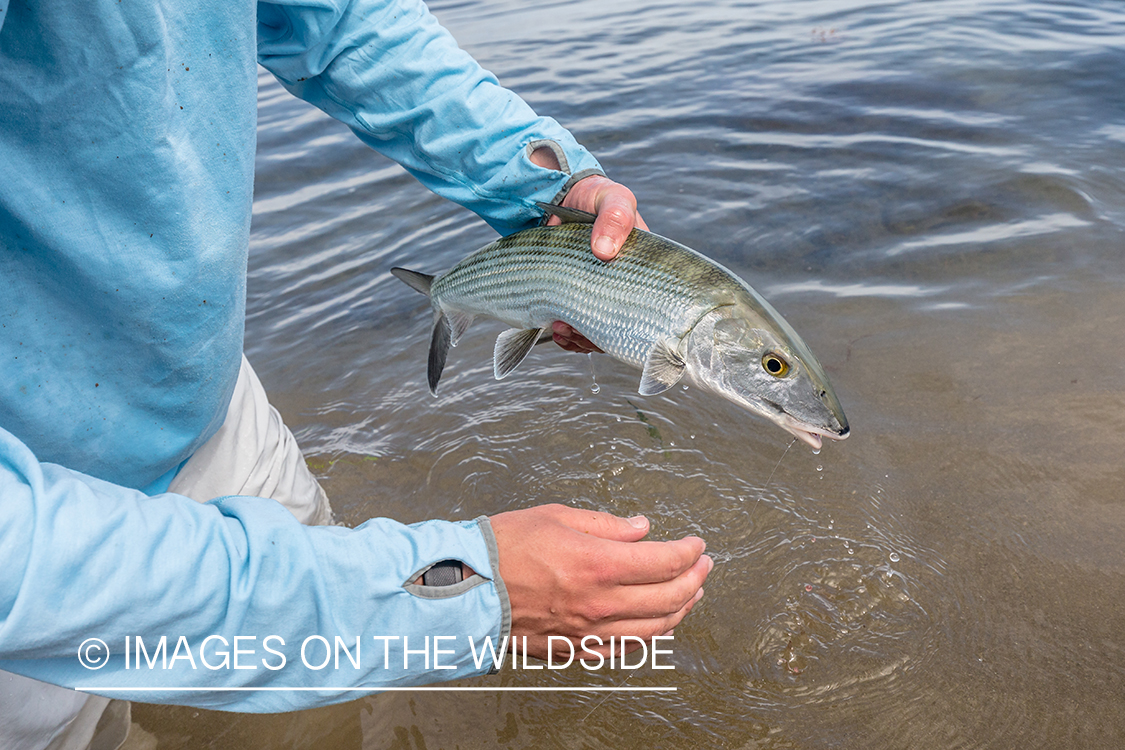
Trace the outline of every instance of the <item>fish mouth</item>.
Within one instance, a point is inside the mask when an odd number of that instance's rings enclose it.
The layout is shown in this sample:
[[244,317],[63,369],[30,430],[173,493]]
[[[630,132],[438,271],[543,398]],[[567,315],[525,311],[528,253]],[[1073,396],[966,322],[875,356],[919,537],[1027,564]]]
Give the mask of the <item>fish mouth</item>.
[[840,432],[836,432],[809,424],[785,415],[785,419],[779,423],[788,432],[812,447],[814,451],[819,451],[823,445],[822,437],[837,441],[846,439],[851,431],[846,427]]

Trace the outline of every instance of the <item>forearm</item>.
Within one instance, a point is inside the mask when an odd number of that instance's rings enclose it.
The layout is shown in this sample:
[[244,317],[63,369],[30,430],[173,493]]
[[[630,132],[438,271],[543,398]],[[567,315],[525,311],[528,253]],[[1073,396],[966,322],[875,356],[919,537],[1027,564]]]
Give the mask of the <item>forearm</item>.
[[[420,0],[338,0],[316,8],[283,2],[259,4],[259,60],[291,91],[349,125],[364,142],[403,165],[431,190],[478,213],[504,235],[527,226],[542,216],[535,203],[561,201],[563,192],[576,178],[602,172],[596,160],[556,121],[537,116],[526,103],[478,65],[433,18]],[[542,140],[554,144],[561,171],[533,163],[529,156]]]
[[[0,431],[0,559],[5,571],[0,588],[0,668],[69,687],[130,687],[137,691],[106,693],[116,697],[248,711],[292,710],[351,698],[340,688],[419,684],[487,672],[489,659],[476,666],[468,643],[505,636],[501,595],[491,573],[496,562],[477,523],[428,522],[410,527],[377,518],[354,530],[335,527],[303,527],[278,504],[258,498],[229,497],[203,505],[175,495],[150,497],[48,464],[38,464],[28,450],[6,432]],[[409,585],[427,565],[452,557],[489,577],[468,581],[445,599],[425,595]],[[333,645],[337,636],[353,651],[358,636],[362,653],[358,669],[346,661],[337,668],[311,669],[301,661],[300,646],[308,636],[320,636]],[[126,639],[140,636],[150,653],[164,635],[169,658],[182,635],[192,650],[196,667],[183,657],[167,669],[146,667],[135,660],[128,670],[122,650]],[[199,663],[202,643],[209,636],[219,636],[231,647],[236,636],[257,654],[243,659],[244,666],[214,669]],[[99,637],[115,652],[106,667],[88,671],[75,656],[80,642]],[[456,636],[442,642],[441,671],[418,654],[403,669],[403,637],[416,652],[427,637]],[[326,687],[323,691],[196,692],[196,688],[245,687]],[[277,636],[271,647],[286,653],[287,668],[271,669],[280,660],[262,649],[266,636]],[[182,688],[172,692],[143,692],[154,686]],[[390,636],[388,659],[377,636]]]

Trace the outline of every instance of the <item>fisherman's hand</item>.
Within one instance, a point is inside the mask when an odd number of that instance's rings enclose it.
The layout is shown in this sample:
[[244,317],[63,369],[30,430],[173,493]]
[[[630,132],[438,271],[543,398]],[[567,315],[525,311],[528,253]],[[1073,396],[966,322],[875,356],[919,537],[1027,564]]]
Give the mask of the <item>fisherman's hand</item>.
[[[648,230],[647,226],[638,211],[636,199],[631,190],[603,176],[595,175],[576,182],[561,203],[565,207],[582,210],[597,215],[591,235],[592,252],[601,260],[608,261],[615,258],[634,227]],[[560,224],[562,219],[553,215],[548,222],[548,226]]]
[[691,536],[671,542],[640,541],[650,528],[646,518],[625,519],[609,514],[553,504],[498,514],[490,519],[498,545],[500,572],[506,586],[512,610],[512,639],[527,637],[527,653],[545,659],[550,635],[568,638],[580,655],[583,636],[600,636],[603,646],[590,639],[587,650],[608,655],[610,636],[632,635],[647,640],[671,631],[703,595],[702,584],[714,564],[704,553],[704,540]]

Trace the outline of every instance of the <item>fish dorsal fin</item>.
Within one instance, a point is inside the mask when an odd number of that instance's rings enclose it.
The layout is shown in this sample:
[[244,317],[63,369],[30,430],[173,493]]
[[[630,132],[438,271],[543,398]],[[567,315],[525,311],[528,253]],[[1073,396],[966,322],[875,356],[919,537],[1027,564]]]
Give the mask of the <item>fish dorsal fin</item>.
[[431,296],[431,287],[434,276],[398,267],[390,269],[392,274],[412,288],[421,293],[427,296]]
[[582,210],[553,205],[540,202],[537,204],[546,214],[558,216],[565,223],[574,223],[593,224],[597,215]]
[[680,380],[686,368],[686,364],[677,351],[678,339],[667,339],[657,342],[644,365],[639,389],[639,393],[644,396],[658,395],[671,387]]
[[455,310],[443,310],[449,321],[451,329],[451,345],[456,346],[462,336],[470,326],[474,320],[475,316],[467,313]]
[[435,319],[431,339],[431,343],[428,358],[427,374],[429,387],[432,394],[436,396],[437,386],[444,368],[451,339],[451,331],[449,323],[444,314],[438,313]]
[[530,329],[517,329],[513,328],[502,332],[497,338],[494,349],[494,375],[497,380],[503,379],[523,361],[534,346],[544,329],[540,328]]

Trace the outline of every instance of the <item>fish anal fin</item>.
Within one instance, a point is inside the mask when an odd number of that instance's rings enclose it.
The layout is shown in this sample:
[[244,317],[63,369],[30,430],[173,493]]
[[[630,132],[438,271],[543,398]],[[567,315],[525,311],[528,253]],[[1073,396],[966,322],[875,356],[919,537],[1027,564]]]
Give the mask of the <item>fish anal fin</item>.
[[527,356],[545,329],[541,328],[527,329],[517,329],[513,328],[502,332],[497,338],[494,349],[494,375],[497,380],[502,379],[512,372]]
[[677,383],[683,375],[686,368],[686,363],[677,351],[678,341],[673,338],[657,342],[644,365],[638,393],[644,396],[656,395],[665,391]]
[[451,341],[451,331],[449,323],[444,314],[439,313],[435,319],[432,333],[428,359],[427,375],[430,392],[436,396],[437,387],[443,371]]
[[434,276],[399,267],[394,267],[390,270],[394,276],[402,281],[415,290],[427,296],[431,295],[431,287]]
[[539,202],[537,204],[546,214],[558,216],[565,223],[574,223],[593,224],[597,215],[581,210]]

